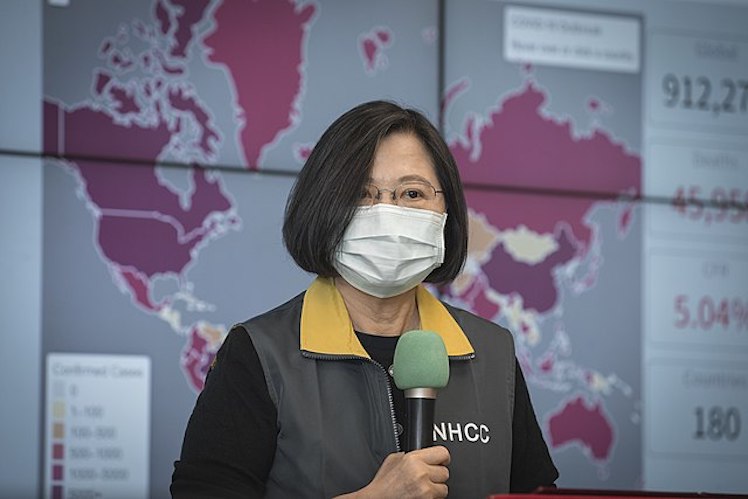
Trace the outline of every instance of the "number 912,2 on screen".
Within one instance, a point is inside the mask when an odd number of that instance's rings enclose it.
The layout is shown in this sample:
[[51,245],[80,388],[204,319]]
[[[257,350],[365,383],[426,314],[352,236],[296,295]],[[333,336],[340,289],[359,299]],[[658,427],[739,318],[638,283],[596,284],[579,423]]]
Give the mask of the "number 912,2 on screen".
[[748,111],[748,78],[740,79],[735,79],[727,77],[715,80],[705,76],[677,75],[669,72],[662,78],[662,88],[664,95],[664,105],[671,108],[679,107],[685,109],[711,112],[717,115],[724,113],[733,114],[737,113],[744,114]]

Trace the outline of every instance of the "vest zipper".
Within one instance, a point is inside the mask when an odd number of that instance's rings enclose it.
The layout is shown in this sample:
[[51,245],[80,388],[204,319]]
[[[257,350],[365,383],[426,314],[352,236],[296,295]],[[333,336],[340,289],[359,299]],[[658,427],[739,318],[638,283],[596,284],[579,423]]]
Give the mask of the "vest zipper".
[[387,372],[387,370],[380,364],[374,360],[363,357],[352,355],[332,355],[313,353],[303,350],[302,351],[302,355],[307,358],[323,360],[358,360],[368,362],[378,367],[384,374],[387,391],[392,427],[396,450],[397,452],[401,452],[401,448],[397,431],[397,423],[394,410],[394,404],[392,390]]
[[475,353],[471,353],[469,354],[458,356],[450,356],[448,357],[450,361],[454,360],[461,361],[467,360],[471,360],[475,358]]
[[397,452],[401,451],[397,429],[397,423],[394,410],[394,404],[391,385],[390,385],[388,373],[386,368],[377,362],[373,360],[367,359],[372,363],[379,367],[384,374],[387,390],[390,412],[391,419],[395,443]]

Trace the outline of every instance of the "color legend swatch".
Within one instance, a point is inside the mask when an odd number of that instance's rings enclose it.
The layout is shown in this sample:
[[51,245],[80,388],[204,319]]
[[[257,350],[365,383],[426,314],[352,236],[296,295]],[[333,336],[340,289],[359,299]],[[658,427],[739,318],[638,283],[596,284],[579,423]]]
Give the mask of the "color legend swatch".
[[72,354],[52,353],[48,355],[46,365],[45,474],[44,497],[52,499],[67,499],[75,497],[99,498],[103,499],[121,497],[148,498],[149,470],[151,373],[150,358],[143,356]]

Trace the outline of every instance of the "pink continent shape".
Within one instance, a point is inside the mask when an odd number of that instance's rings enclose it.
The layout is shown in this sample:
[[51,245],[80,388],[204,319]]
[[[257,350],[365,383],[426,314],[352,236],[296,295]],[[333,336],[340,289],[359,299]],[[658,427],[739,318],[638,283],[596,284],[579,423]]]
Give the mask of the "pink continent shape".
[[[482,266],[491,288],[507,295],[515,292],[523,298],[525,307],[541,313],[551,310],[559,300],[553,270],[586,253],[591,245],[594,232],[586,217],[592,207],[603,198],[613,199],[624,193],[631,196],[639,195],[641,188],[641,159],[612,140],[606,132],[597,130],[587,137],[574,138],[569,121],[560,122],[542,114],[541,108],[547,97],[542,91],[529,82],[521,91],[503,101],[498,109],[490,113],[487,122],[479,126],[474,119],[468,120],[464,138],[450,144],[466,187],[468,205],[476,212],[484,215],[489,223],[500,231],[516,229],[524,225],[536,234],[553,236],[558,247],[541,261],[530,263],[521,262],[501,244],[495,248],[490,259]],[[493,185],[507,188],[502,192],[491,192],[481,189],[470,189],[470,184]],[[552,191],[585,192],[590,196],[548,195]],[[546,193],[532,193],[534,189],[546,190]]]
[[204,386],[205,377],[216,355],[216,350],[212,348],[206,340],[201,336],[198,330],[198,326],[192,326],[187,343],[183,349],[180,358],[180,364],[185,375],[191,387],[197,392],[201,392]]
[[[490,114],[488,123],[479,129],[476,136],[473,122],[468,123],[466,130],[467,141],[456,141],[450,145],[465,182],[503,186],[592,193],[613,198],[622,193],[638,195],[641,189],[641,158],[624,150],[623,146],[614,142],[605,132],[598,130],[588,137],[573,138],[570,122],[558,122],[541,114],[540,109],[547,96],[542,92],[529,84],[519,93],[506,99],[498,110]],[[472,208],[485,215],[493,225],[501,230],[515,227],[522,222],[537,233],[555,233],[560,223],[568,224],[576,244],[580,244],[582,252],[590,245],[591,231],[584,221],[584,216],[599,199],[593,197],[555,198],[525,195],[507,195],[506,201],[476,193],[470,203]],[[497,209],[496,202],[507,205],[502,209]]]
[[[474,135],[473,122],[468,123],[467,135],[468,143],[460,142],[454,143],[451,148],[462,174],[463,181],[498,185],[589,192],[615,196],[620,193],[638,194],[641,186],[641,160],[637,155],[627,152],[622,145],[614,142],[605,131],[596,130],[588,137],[574,138],[569,121],[557,121],[542,115],[540,110],[548,96],[529,82],[521,92],[506,99],[499,109],[490,114],[487,123],[480,128],[478,137]],[[474,152],[478,146],[480,151],[476,158]]]
[[466,195],[469,206],[474,210],[485,215],[490,224],[503,230],[525,225],[540,234],[552,234],[558,247],[542,260],[533,264],[517,261],[514,255],[507,251],[503,243],[496,246],[487,262],[482,265],[490,287],[506,295],[516,293],[522,297],[524,307],[542,313],[552,310],[558,302],[559,293],[554,275],[555,269],[568,263],[586,250],[586,245],[592,238],[592,229],[584,221],[584,217],[592,205],[592,200],[566,197],[533,196],[516,193],[498,193],[474,190],[468,190]]
[[240,126],[240,139],[246,166],[250,169],[259,169],[264,148],[275,140],[278,134],[293,125],[294,103],[302,87],[302,56],[307,26],[316,11],[315,4],[308,4],[298,10],[293,2],[281,0],[225,0],[214,12],[216,29],[203,41],[208,48],[209,61],[226,66],[234,87],[236,103],[244,122]]
[[[46,154],[66,155],[69,163],[78,173],[88,199],[100,214],[96,219],[97,240],[103,254],[109,262],[120,268],[125,267],[132,268],[147,278],[166,273],[180,274],[193,259],[195,247],[211,233],[212,227],[206,221],[211,214],[225,212],[232,208],[232,204],[222,191],[218,181],[210,178],[205,170],[194,168],[191,173],[194,186],[188,207],[181,206],[178,195],[160,183],[153,166],[131,165],[106,161],[100,158],[123,158],[134,157],[154,163],[165,146],[169,143],[172,133],[163,122],[151,127],[145,127],[134,123],[128,126],[119,125],[105,112],[85,107],[67,110],[52,102],[44,101],[44,141]],[[136,297],[143,297],[142,283],[133,288],[133,280],[125,279]]]
[[550,436],[550,443],[553,448],[575,443],[580,445],[589,452],[592,458],[597,461],[605,461],[609,458],[614,439],[613,428],[600,402],[588,405],[581,395],[571,400],[566,402],[561,410],[551,415],[548,421],[548,428]]
[[547,312],[555,306],[558,300],[558,294],[554,278],[553,270],[571,260],[577,252],[564,230],[560,234],[556,237],[559,247],[542,261],[534,265],[516,261],[504,248],[502,244],[497,245],[492,253],[491,258],[483,267],[489,281],[491,288],[503,294],[518,293],[523,299],[523,305],[525,309],[534,310],[539,313]]
[[121,276],[125,279],[128,288],[132,291],[135,302],[140,306],[150,311],[156,311],[160,310],[160,306],[153,303],[150,297],[150,282],[143,276],[141,274],[125,268],[120,269]]

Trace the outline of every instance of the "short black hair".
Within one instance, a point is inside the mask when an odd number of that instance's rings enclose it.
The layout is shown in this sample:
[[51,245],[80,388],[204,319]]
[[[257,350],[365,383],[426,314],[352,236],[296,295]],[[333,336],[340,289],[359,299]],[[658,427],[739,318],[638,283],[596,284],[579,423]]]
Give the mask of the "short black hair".
[[447,218],[445,230],[445,259],[443,264],[432,272],[425,280],[434,283],[443,283],[453,280],[461,270],[467,255],[468,224],[466,204],[457,166],[448,147],[438,131],[422,113],[387,101],[372,101],[357,106],[342,115],[331,124],[318,141],[299,174],[287,201],[283,229],[284,244],[292,257],[302,269],[323,277],[333,277],[338,275],[333,265],[335,252],[360,201],[360,194],[368,181],[375,153],[380,142],[393,133],[410,133],[417,137],[429,153],[445,199]]

